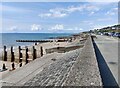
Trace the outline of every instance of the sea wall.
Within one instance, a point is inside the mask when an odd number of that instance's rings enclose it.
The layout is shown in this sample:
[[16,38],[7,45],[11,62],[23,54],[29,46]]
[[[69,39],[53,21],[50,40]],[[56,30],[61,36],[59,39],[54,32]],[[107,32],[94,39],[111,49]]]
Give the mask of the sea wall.
[[78,58],[76,62],[71,69],[70,73],[69,73],[67,78],[64,82],[63,85],[66,86],[102,86],[102,82],[99,70],[97,61],[93,45],[91,37],[90,36],[84,46],[84,48],[83,48],[81,53]]

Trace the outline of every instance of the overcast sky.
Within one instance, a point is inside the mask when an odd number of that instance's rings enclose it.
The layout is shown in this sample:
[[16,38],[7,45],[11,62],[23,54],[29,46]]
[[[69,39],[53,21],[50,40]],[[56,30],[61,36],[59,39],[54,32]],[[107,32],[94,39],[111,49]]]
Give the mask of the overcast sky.
[[2,30],[2,32],[29,32],[41,33],[45,32],[54,33],[75,33],[90,30],[96,28],[100,28],[105,26],[117,24],[118,22],[118,3],[116,2],[74,2],[4,2],[1,4],[0,2],[0,6],[2,6],[2,9],[0,9],[0,12],[2,12],[2,25],[0,25],[0,30]]

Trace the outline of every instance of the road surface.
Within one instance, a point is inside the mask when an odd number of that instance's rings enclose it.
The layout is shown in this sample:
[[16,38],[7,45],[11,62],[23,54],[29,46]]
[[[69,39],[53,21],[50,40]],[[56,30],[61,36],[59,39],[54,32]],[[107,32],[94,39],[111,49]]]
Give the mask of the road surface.
[[96,35],[97,37],[98,38],[94,39],[94,43],[95,41],[94,46],[96,51],[96,55],[98,60],[99,68],[101,73],[102,81],[103,79],[103,84],[106,86],[116,86],[118,83],[118,55],[119,57],[118,50],[118,39],[116,38],[111,37],[107,36]]

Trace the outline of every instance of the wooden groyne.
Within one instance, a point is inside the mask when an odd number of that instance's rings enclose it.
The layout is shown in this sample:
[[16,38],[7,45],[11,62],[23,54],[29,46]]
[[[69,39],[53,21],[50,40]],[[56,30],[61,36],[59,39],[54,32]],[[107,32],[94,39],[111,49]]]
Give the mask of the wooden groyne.
[[[5,45],[4,48],[2,59],[3,61],[8,62],[6,61],[13,63],[11,64],[12,66],[11,65],[13,71],[15,68],[15,63],[18,63],[20,68],[22,65],[23,67],[23,63],[27,64],[28,63],[31,61],[35,60],[36,58],[44,56],[43,55],[43,47],[42,46],[38,47],[33,46],[29,47],[27,47],[27,46],[23,48],[21,46],[17,46],[19,47],[14,49],[14,48],[12,45],[9,51]],[[3,67],[5,65],[7,65],[3,63]]]
[[16,42],[42,42],[40,43],[45,42],[53,42],[55,40],[50,39],[52,40],[16,40]]

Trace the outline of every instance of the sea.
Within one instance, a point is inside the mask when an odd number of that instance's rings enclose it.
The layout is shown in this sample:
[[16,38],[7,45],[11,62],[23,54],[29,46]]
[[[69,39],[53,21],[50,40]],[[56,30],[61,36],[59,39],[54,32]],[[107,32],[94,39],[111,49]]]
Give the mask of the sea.
[[4,45],[8,47],[6,48],[10,48],[12,46],[16,46],[14,47],[21,46],[28,46],[34,44],[32,43],[28,42],[30,43],[26,42],[16,42],[16,40],[37,40],[46,39],[50,39],[55,37],[68,36],[73,35],[70,33],[0,33],[0,41],[1,39],[0,44],[0,53],[2,50]]

